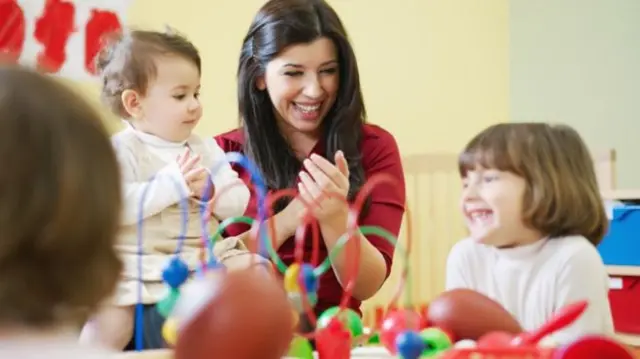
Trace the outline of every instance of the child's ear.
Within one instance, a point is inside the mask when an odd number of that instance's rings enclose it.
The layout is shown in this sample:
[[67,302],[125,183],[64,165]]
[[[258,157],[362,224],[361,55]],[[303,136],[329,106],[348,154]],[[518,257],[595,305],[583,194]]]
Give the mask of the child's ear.
[[125,111],[129,114],[129,116],[135,119],[140,119],[143,115],[143,109],[141,103],[141,98],[139,94],[135,91],[130,89],[128,89],[122,92],[121,98],[121,102]]
[[266,88],[266,84],[264,76],[258,76],[256,80],[256,88],[261,91],[264,91]]

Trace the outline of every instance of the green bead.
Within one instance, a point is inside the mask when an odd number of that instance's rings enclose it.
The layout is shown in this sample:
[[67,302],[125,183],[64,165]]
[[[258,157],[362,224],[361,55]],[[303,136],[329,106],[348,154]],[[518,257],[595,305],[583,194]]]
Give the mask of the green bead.
[[314,359],[313,353],[313,349],[307,339],[303,337],[299,336],[294,336],[294,337],[290,345],[289,350],[287,356],[288,358],[305,359]]
[[317,323],[317,329],[321,329],[327,326],[332,319],[338,315],[339,315],[339,319],[344,325],[346,330],[347,328],[353,337],[351,338],[356,338],[362,335],[364,330],[363,324],[361,319],[359,315],[354,311],[350,309],[341,310],[340,307],[331,307],[323,312],[318,318]]
[[156,307],[159,313],[165,318],[169,317],[178,300],[180,296],[180,291],[176,288],[171,288],[169,292],[161,301],[157,303]]
[[426,328],[420,332],[421,337],[424,339],[426,346],[422,356],[426,358],[434,356],[450,348],[454,345],[448,335],[443,331],[437,328],[433,327],[431,328]]
[[367,343],[372,345],[376,345],[380,344],[380,337],[378,333],[373,333],[375,334],[371,335],[367,342]]

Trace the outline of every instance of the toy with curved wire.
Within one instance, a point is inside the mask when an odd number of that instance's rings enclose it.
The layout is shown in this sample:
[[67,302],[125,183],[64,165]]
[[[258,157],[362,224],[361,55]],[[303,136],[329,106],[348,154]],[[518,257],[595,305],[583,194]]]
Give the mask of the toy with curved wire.
[[[395,307],[406,286],[409,273],[408,258],[411,248],[411,223],[407,221],[408,241],[406,251],[400,248],[394,235],[380,227],[370,226],[357,226],[361,210],[374,187],[383,183],[391,184],[392,189],[396,184],[390,176],[379,176],[372,178],[364,185],[352,205],[343,197],[333,193],[324,193],[312,203],[302,201],[307,213],[295,233],[294,260],[288,265],[278,254],[274,247],[274,242],[277,237],[276,229],[272,222],[272,204],[284,197],[297,197],[297,192],[293,190],[283,190],[267,195],[266,186],[257,168],[244,156],[238,153],[228,153],[226,160],[230,163],[240,165],[250,176],[250,186],[254,191],[257,201],[257,215],[255,219],[245,216],[229,218],[220,223],[215,233],[209,235],[206,218],[210,217],[206,212],[229,187],[216,189],[216,195],[209,204],[205,203],[201,204],[202,230],[202,246],[206,253],[201,258],[201,273],[219,266],[213,254],[214,245],[230,225],[241,223],[251,227],[249,243],[256,243],[258,247],[249,249],[270,259],[275,269],[284,275],[284,286],[292,303],[299,315],[306,315],[310,323],[316,330],[309,333],[299,333],[297,341],[303,340],[310,350],[309,339],[315,339],[320,351],[323,341],[317,334],[330,327],[335,328],[336,322],[349,332],[350,337],[357,341],[364,337],[363,326],[359,315],[348,307],[359,269],[360,241],[352,239],[362,236],[378,236],[389,242],[403,254],[405,264],[398,287],[390,305]],[[328,256],[319,264],[320,237],[318,224],[312,214],[315,206],[325,198],[334,198],[344,202],[349,208],[347,231],[329,251]],[[327,309],[317,317],[314,307],[317,302],[317,292],[321,276],[331,269],[333,260],[344,251],[345,256],[350,259],[347,265],[342,298],[337,306]],[[170,299],[159,303],[164,314],[178,299],[180,286],[186,282],[189,274],[189,267],[180,259],[179,252],[174,255],[163,273],[163,279],[170,288]],[[307,227],[311,227],[311,241],[312,251],[309,262],[304,261],[304,251]],[[136,348],[141,349],[142,325],[141,315],[137,315]],[[219,163],[209,172],[212,179],[225,163]],[[140,247],[142,247],[142,218],[140,218],[138,230]],[[411,294],[405,296],[407,308],[411,308]],[[184,241],[185,235],[180,235],[177,241]],[[183,231],[188,219],[184,216]],[[142,314],[142,308],[137,311]]]
[[[217,231],[211,238],[211,242],[216,241],[229,225],[241,223],[251,226],[257,222],[258,226],[253,226],[252,236],[262,236],[260,243],[267,246],[266,251],[277,270],[284,275],[284,286],[292,303],[300,315],[306,315],[310,325],[318,330],[327,327],[333,318],[337,318],[347,326],[353,340],[361,340],[363,336],[363,326],[358,314],[348,307],[359,268],[360,241],[351,241],[356,236],[365,236],[376,235],[388,241],[403,254],[405,266],[401,274],[400,282],[390,305],[396,307],[399,299],[408,283],[407,278],[409,274],[408,259],[411,247],[411,238],[412,228],[409,215],[407,219],[407,229],[408,239],[407,248],[403,251],[392,234],[382,228],[373,226],[358,226],[361,209],[374,187],[382,183],[396,184],[390,176],[380,175],[371,178],[362,188],[352,205],[345,198],[333,193],[325,192],[312,203],[301,201],[308,211],[295,233],[294,261],[288,266],[273,248],[273,239],[277,238],[276,228],[267,221],[268,236],[271,240],[266,240],[263,223],[248,217],[231,218],[221,223]],[[319,244],[320,239],[318,224],[314,219],[312,213],[314,207],[325,198],[334,198],[344,202],[350,208],[347,233],[340,237],[325,259],[318,264]],[[329,270],[334,259],[344,249],[346,258],[350,258],[342,298],[338,306],[327,309],[320,316],[316,317],[314,307],[317,302],[317,293],[320,277]],[[295,197],[298,192],[289,189],[274,192],[264,200],[265,211],[261,213],[268,218],[273,218],[271,209],[273,203],[284,197]],[[304,247],[308,227],[311,227],[311,246],[310,262],[304,262]],[[300,333],[299,337],[306,339],[315,339],[317,330],[309,333]],[[411,296],[407,294],[405,308],[412,308]]]
[[[157,304],[159,313],[166,317],[172,310],[180,295],[180,287],[188,280],[191,270],[180,256],[186,238],[187,226],[189,219],[189,194],[184,191],[179,183],[173,180],[176,190],[180,195],[179,206],[181,215],[180,228],[175,252],[162,272],[162,280],[169,286],[168,295]],[[141,196],[139,206],[137,228],[138,258],[137,262],[138,272],[138,302],[135,309],[135,322],[134,345],[136,351],[141,351],[144,346],[144,307],[142,295],[144,285],[143,272],[143,259],[144,255],[143,236],[143,227],[145,216],[144,206],[149,192],[158,178],[153,175]],[[215,205],[215,197],[210,204],[202,201],[199,207],[200,211],[202,238],[203,246],[206,250],[201,257],[201,273],[219,266],[213,253],[213,246],[216,237],[223,232],[216,233],[213,237],[209,238],[207,210]],[[249,173],[257,173],[257,171],[245,156],[237,153],[228,153],[225,161],[219,161],[209,172],[209,183],[204,192],[208,194],[212,189],[212,180],[221,167],[227,165],[228,162],[237,164],[245,168]],[[262,178],[252,176],[251,181],[258,199],[258,203],[262,204],[266,195],[266,190]],[[231,185],[219,190],[218,196],[225,191],[231,190]],[[258,218],[264,217],[264,213],[258,209]]]

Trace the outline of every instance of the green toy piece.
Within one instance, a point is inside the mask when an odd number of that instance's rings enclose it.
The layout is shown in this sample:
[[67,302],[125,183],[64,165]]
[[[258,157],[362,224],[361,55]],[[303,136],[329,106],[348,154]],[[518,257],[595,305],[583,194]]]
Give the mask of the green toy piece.
[[303,337],[295,335],[291,343],[287,356],[288,358],[305,359],[314,359],[312,347],[307,339]]
[[157,303],[156,307],[158,311],[164,318],[168,318],[170,314],[175,306],[180,296],[180,291],[176,288],[171,288],[169,292],[161,301]]
[[425,350],[423,351],[422,358],[430,358],[435,357],[445,351],[451,348],[453,345],[452,341],[446,333],[438,328],[433,327],[424,329],[420,333],[421,337],[424,339],[426,346]]
[[359,315],[354,311],[350,309],[345,309],[343,310],[339,307],[331,307],[323,312],[318,318],[317,323],[317,329],[321,329],[326,327],[333,318],[339,315],[338,319],[342,322],[352,335],[352,338],[356,338],[362,335],[364,330],[363,324],[361,319]]
[[367,344],[372,345],[379,345],[380,343],[380,338],[379,333],[373,333],[369,338],[367,342]]

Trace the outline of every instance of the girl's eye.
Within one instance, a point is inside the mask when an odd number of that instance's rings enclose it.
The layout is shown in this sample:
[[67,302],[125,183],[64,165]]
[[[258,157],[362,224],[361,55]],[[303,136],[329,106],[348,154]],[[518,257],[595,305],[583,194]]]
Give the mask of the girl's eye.
[[290,71],[283,73],[287,76],[294,77],[299,76],[303,74],[303,72],[299,71]]
[[484,176],[483,177],[483,182],[488,183],[492,182],[498,179],[497,175],[486,175]]
[[181,100],[185,98],[185,95],[174,95],[173,97],[178,100]]

